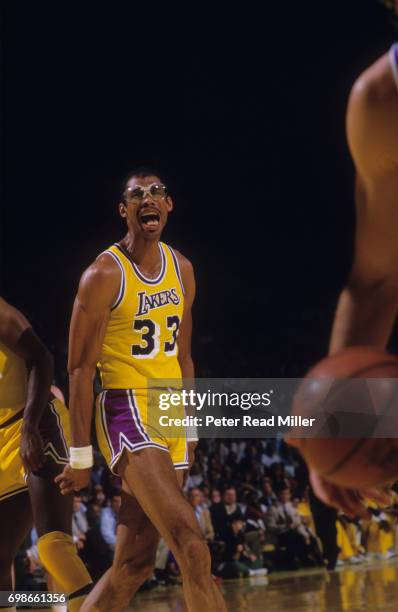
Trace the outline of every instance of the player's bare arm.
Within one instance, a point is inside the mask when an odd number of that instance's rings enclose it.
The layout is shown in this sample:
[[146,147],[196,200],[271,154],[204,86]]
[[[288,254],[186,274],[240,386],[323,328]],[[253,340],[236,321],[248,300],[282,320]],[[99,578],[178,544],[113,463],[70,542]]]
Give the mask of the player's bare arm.
[[[104,254],[97,259],[83,274],[73,308],[69,338],[69,353],[68,368],[70,383],[70,413],[72,446],[77,448],[89,446],[93,406],[93,382],[103,340],[112,306],[116,299],[120,286],[120,270],[110,257]],[[78,490],[88,485],[90,476],[90,469],[72,469],[68,465],[62,474],[56,478],[64,495],[73,489]]]
[[398,90],[393,75],[388,54],[386,54],[361,75],[352,88],[347,113],[347,136],[357,175],[355,194],[356,206],[356,228],[354,261],[349,280],[340,297],[331,337],[330,352],[334,353],[345,347],[356,344],[385,346],[388,341],[398,308],[398,242],[395,235],[398,221]]
[[[356,228],[354,260],[349,280],[340,297],[333,327],[330,345],[331,354],[351,345],[366,345],[386,346],[398,311],[398,242],[395,237],[398,224],[398,91],[391,67],[389,57],[387,53],[361,75],[352,88],[347,113],[347,137],[356,172],[355,202],[356,206]],[[365,511],[361,497],[369,497],[382,504],[387,504],[389,499],[387,494],[377,489],[362,491],[347,490],[328,483],[312,470],[311,481],[316,495],[325,503],[344,510],[349,515],[364,515]]]
[[[175,251],[180,267],[183,284],[185,289],[184,300],[184,310],[177,341],[178,349],[178,359],[180,366],[183,379],[194,379],[195,374],[191,351],[192,325],[192,306],[194,301],[196,290],[195,278],[192,263],[178,251]],[[188,442],[188,450],[189,466],[191,467],[194,461],[194,452],[197,445],[197,441],[192,440]],[[191,410],[188,409],[188,415]]]
[[24,465],[27,472],[38,470],[44,463],[43,445],[39,431],[39,425],[43,411],[48,402],[53,375],[53,359],[50,353],[40,339],[33,330],[29,322],[22,313],[0,298],[0,341],[8,348],[25,361],[28,374],[27,396],[24,410],[21,443],[21,454]]

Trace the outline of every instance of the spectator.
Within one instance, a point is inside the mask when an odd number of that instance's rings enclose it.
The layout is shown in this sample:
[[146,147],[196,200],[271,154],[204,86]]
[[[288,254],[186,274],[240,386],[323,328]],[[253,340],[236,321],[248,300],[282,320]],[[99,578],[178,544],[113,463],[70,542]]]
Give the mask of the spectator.
[[283,488],[289,487],[288,482],[285,476],[285,469],[283,463],[274,463],[269,467],[269,472],[271,479],[272,484],[274,491],[279,490]]
[[263,479],[262,490],[262,495],[259,500],[260,505],[263,513],[265,514],[269,507],[273,505],[276,500],[276,496],[273,490],[272,483],[270,478],[267,477]]
[[201,531],[205,540],[209,542],[214,540],[214,530],[209,510],[203,506],[203,495],[200,489],[196,488],[192,488],[189,493],[189,500],[191,504],[194,509]]
[[169,548],[163,538],[160,538],[156,554],[155,567],[155,578],[158,584],[165,586],[175,584],[175,574],[169,571],[170,566],[169,561],[171,553]]
[[190,473],[188,479],[188,489],[195,488],[201,485],[203,481],[203,477],[201,465],[196,461],[195,461],[191,468]]
[[263,566],[262,558],[258,557],[249,550],[246,545],[243,531],[244,527],[244,523],[240,518],[234,517],[228,527],[226,533],[224,563],[222,569],[222,574],[224,578],[234,578],[261,575],[263,576],[267,574],[267,570]]
[[95,484],[94,487],[94,502],[98,504],[101,508],[106,506],[106,498],[105,493],[101,484]]
[[211,505],[217,504],[221,502],[222,501],[221,492],[217,489],[213,489],[210,497]]
[[264,519],[265,517],[260,504],[258,500],[258,493],[255,491],[251,491],[246,494],[246,512],[245,516],[246,524],[246,530],[260,530],[264,531],[265,529]]
[[94,461],[91,474],[91,480],[92,484],[96,485],[100,485],[103,474],[105,470],[105,466],[101,455],[98,451],[94,451],[93,457]]
[[102,507],[103,506],[93,499],[94,500],[90,501],[87,507],[86,518],[87,518],[88,528],[91,529],[95,526],[100,524],[100,518]]
[[201,485],[200,489],[202,493],[202,505],[207,508],[209,508],[211,504],[210,497],[210,490],[209,485],[207,481],[206,481]]
[[281,458],[276,450],[275,443],[273,440],[269,440],[266,446],[265,450],[261,456],[261,462],[264,467],[269,468],[275,463],[281,463]]
[[100,521],[102,508],[97,502],[90,502],[87,509],[87,513],[88,529],[86,535],[85,547],[81,555],[87,566],[94,582],[98,580],[103,574],[112,564],[112,552],[102,536],[100,525]]
[[100,516],[100,527],[101,535],[109,547],[110,551],[114,552],[116,540],[116,530],[119,512],[121,504],[121,497],[118,491],[112,494],[112,495],[109,507],[102,508]]
[[268,509],[266,516],[267,529],[273,534],[278,536],[279,546],[285,548],[287,553],[290,565],[297,568],[297,559],[305,566],[323,565],[323,561],[317,545],[316,540],[303,523],[299,514],[290,501],[291,496],[290,489],[285,486],[278,490],[276,503]]
[[86,508],[82,503],[82,499],[80,495],[75,494],[73,502],[72,527],[72,531],[73,539],[79,551],[83,550],[86,537],[85,535],[88,529],[88,525],[86,515]]
[[237,503],[237,495],[235,487],[228,487],[223,494],[222,501],[219,503],[213,504],[210,509],[211,517],[217,539],[225,540],[229,524],[235,519],[243,520],[242,513]]

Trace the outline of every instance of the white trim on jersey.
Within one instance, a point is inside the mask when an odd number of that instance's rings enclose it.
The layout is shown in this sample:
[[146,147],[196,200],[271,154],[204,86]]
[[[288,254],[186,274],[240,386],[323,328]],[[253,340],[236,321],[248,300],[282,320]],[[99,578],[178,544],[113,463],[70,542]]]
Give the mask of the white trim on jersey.
[[121,277],[120,286],[119,290],[118,295],[114,303],[111,307],[111,310],[115,310],[119,306],[123,299],[125,292],[126,283],[125,276],[125,271],[121,261],[117,255],[113,252],[109,250],[106,250],[100,254],[97,258],[104,254],[110,255],[118,265],[121,271]]
[[170,252],[171,253],[174,266],[183,294],[185,295],[185,290],[180,269],[180,265],[179,264],[178,259],[174,251],[170,245],[166,245]]
[[133,260],[131,256],[125,248],[119,243],[115,243],[114,246],[120,250],[120,251],[128,260],[136,277],[143,283],[148,285],[153,286],[160,284],[166,274],[167,270],[167,258],[162,245],[159,241],[158,246],[161,257],[161,269],[157,277],[153,278],[149,278],[144,275],[139,269],[137,265]]
[[395,82],[398,89],[398,43],[394,43],[390,49],[389,56],[391,66]]

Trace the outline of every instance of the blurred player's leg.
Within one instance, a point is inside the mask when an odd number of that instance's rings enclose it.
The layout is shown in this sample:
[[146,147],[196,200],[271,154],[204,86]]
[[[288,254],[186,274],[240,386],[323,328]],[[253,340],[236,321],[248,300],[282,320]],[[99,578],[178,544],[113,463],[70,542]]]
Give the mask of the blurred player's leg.
[[54,480],[68,461],[69,415],[66,408],[57,399],[52,399],[48,404],[43,414],[40,424],[40,432],[45,450],[46,461],[43,467],[35,473],[30,473],[28,479],[29,490],[35,525],[39,536],[38,549],[41,561],[61,590],[69,596],[69,602],[68,607],[70,611],[79,610],[92,585],[91,578],[83,562],[78,555],[72,536],[72,517],[73,495],[62,496]]
[[0,502],[0,590],[13,590],[12,583],[11,567],[18,548],[28,533],[32,525],[32,514],[27,490],[7,498]]
[[316,497],[311,487],[309,489],[309,496],[310,506],[314,521],[316,533],[321,541],[324,558],[327,560],[327,569],[333,570],[335,568],[340,550],[337,544],[337,530],[336,526],[337,514],[337,510],[324,504],[323,502]]
[[151,576],[154,569],[157,548],[159,540],[159,534],[143,511],[136,498],[122,491],[122,503],[120,511],[114,559],[112,567],[105,573],[87,598],[82,608],[82,612],[102,610],[112,612],[125,609],[131,599],[140,586]]
[[47,570],[52,576],[63,592],[69,595],[69,607],[71,611],[80,609],[85,597],[91,588],[91,578],[84,564],[77,554],[77,550],[71,535],[73,495],[63,497],[53,479],[61,470],[54,468],[54,464],[46,464],[45,473],[38,475],[29,474],[28,483],[35,524],[39,536],[38,545],[40,559]]

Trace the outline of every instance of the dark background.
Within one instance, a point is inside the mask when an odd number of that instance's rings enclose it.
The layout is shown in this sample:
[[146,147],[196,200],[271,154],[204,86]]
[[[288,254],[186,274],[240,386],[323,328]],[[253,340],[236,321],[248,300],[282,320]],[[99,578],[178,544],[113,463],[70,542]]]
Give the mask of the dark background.
[[68,323],[79,276],[100,251],[122,236],[124,228],[117,211],[119,182],[133,166],[154,163],[170,187],[176,205],[163,238],[193,260],[199,285],[195,310],[194,354],[200,374],[219,376],[299,376],[326,351],[335,301],[350,268],[353,234],[353,170],[345,141],[344,118],[349,88],[358,74],[389,47],[397,35],[377,0],[347,0],[339,2],[276,2],[220,8],[191,2],[178,11],[148,3],[145,13],[129,3],[35,2],[2,2],[2,155],[1,292],[26,313],[56,354],[58,381],[64,388]]

